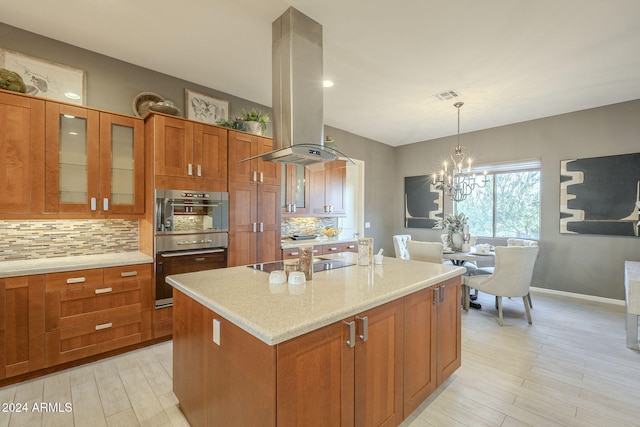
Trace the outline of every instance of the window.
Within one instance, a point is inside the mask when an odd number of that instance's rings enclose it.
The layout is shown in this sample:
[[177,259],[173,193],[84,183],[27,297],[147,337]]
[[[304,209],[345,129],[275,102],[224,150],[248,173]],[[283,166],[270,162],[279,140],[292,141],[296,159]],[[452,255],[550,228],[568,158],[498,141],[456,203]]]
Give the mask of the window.
[[[465,200],[456,204],[456,211],[465,213],[469,220],[470,233],[479,237],[539,239],[540,233],[540,160],[534,160],[507,164],[489,165],[485,168],[476,166],[476,171],[488,170],[487,177],[488,181],[485,188],[480,189],[476,188]],[[480,181],[484,178],[480,176],[476,179]]]

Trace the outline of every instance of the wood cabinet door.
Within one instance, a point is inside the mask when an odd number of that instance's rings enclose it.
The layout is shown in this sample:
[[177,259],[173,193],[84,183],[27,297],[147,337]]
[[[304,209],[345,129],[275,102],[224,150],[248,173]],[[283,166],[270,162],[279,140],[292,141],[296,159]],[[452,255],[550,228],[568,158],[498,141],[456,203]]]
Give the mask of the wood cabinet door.
[[456,277],[448,280],[441,284],[440,297],[440,302],[434,306],[437,307],[437,330],[434,335],[436,339],[437,363],[437,386],[439,386],[457,369],[461,366],[461,290],[460,277]]
[[[101,200],[99,207],[106,213],[144,214],[144,170],[145,166],[144,151],[144,122],[140,119],[104,113],[100,113],[100,194]],[[107,201],[105,205],[104,201],[105,197]]]
[[258,178],[258,160],[256,159],[244,162],[238,162],[258,154],[257,136],[241,132],[229,131],[228,142],[228,169],[229,181],[242,182],[257,182]]
[[228,151],[227,130],[219,127],[197,124],[195,124],[194,135],[194,151],[195,171],[194,173],[197,178],[220,180],[226,181],[228,168]]
[[0,213],[40,213],[44,211],[44,201],[45,183],[44,179],[45,163],[45,101],[4,93],[0,93],[0,160],[0,180],[2,187],[0,194]]
[[436,311],[434,307],[434,296],[436,292],[434,288],[426,288],[404,298],[404,414],[408,417],[436,388],[436,364],[435,339],[437,319],[435,315]]
[[353,400],[354,394],[354,349],[346,344],[349,334],[347,325],[343,322],[338,322],[277,345],[277,426],[354,426]]
[[279,260],[281,256],[281,218],[279,206],[280,201],[281,187],[277,185],[258,185],[257,219],[258,223],[257,262],[267,262]]
[[194,134],[193,123],[178,118],[174,118],[157,115],[153,119],[155,122],[155,133],[154,150],[155,154],[154,169],[156,175],[160,175],[178,177],[190,177],[194,176],[194,169],[193,142]]
[[46,109],[45,208],[47,212],[93,212],[97,213],[100,209],[98,201],[100,192],[99,183],[100,179],[99,170],[99,112],[94,110],[46,101]]
[[356,325],[355,368],[355,426],[398,426],[403,419],[403,301],[400,299],[372,309],[355,316]]
[[311,213],[316,214],[324,215],[328,213],[328,210],[325,197],[325,169],[318,169],[314,168],[309,170],[309,201]]
[[257,185],[253,183],[235,182],[229,182],[229,246],[228,251],[229,267],[256,263],[257,249],[257,239],[258,223],[257,218],[258,208]]
[[44,275],[33,275],[0,279],[0,378],[11,377],[39,369],[44,367]]
[[173,391],[180,403],[180,407],[190,424],[194,426],[207,426],[207,397],[205,392],[206,370],[206,342],[211,336],[206,319],[206,309],[191,298],[178,290],[174,291],[173,308]]
[[[260,184],[271,185],[281,185],[281,178],[282,168],[280,163],[272,162],[266,162],[258,159],[257,163],[258,171],[258,181]],[[273,141],[271,138],[259,137],[257,139],[257,146],[258,154],[264,154],[273,151]]]
[[330,205],[330,213],[336,215],[346,213],[345,197],[346,189],[346,161],[340,160],[326,163],[325,178],[325,204]]
[[291,214],[294,216],[300,214],[305,214],[310,212],[309,203],[309,169],[302,165],[294,164],[287,164],[281,163],[281,185],[282,189],[281,200],[281,208],[283,214]]

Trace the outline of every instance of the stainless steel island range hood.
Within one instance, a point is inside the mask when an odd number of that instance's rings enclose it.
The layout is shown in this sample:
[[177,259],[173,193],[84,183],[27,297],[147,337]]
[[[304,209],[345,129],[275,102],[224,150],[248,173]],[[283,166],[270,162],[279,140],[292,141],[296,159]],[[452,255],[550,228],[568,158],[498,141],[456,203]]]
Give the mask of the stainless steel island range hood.
[[272,73],[273,131],[274,151],[250,158],[260,158],[265,161],[307,165],[334,160],[338,155],[345,156],[333,146],[325,145],[323,113],[323,61],[322,26],[291,6],[272,25]]

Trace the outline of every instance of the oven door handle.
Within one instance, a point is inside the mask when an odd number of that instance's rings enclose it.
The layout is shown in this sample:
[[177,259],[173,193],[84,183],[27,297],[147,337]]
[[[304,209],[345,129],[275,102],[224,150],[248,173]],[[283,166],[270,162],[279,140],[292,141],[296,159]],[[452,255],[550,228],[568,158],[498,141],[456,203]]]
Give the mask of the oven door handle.
[[219,249],[196,250],[190,251],[181,251],[169,253],[159,253],[159,255],[166,258],[168,257],[172,257],[190,255],[206,254],[213,253],[218,253],[223,252],[227,249],[223,249],[221,248]]

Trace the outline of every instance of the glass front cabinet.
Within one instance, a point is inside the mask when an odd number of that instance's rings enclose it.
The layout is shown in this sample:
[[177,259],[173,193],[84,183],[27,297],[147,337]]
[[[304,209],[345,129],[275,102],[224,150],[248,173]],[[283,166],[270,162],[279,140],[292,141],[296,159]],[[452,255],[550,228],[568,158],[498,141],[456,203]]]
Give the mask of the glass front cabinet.
[[309,207],[309,189],[308,170],[305,166],[298,164],[289,164],[281,163],[282,171],[281,177],[282,179],[281,206],[283,215],[290,214],[305,214],[310,212]]
[[62,213],[88,213],[101,215],[118,214],[144,214],[144,151],[143,120],[132,117],[121,116],[69,105],[47,102],[46,119],[46,170],[45,197],[46,211]]

